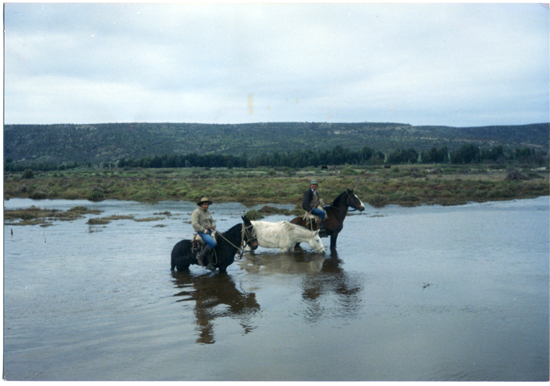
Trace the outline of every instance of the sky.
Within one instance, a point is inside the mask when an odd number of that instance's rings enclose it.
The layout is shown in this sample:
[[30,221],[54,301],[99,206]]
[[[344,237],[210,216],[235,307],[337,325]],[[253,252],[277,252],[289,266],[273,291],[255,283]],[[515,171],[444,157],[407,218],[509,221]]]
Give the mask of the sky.
[[72,124],[130,122],[240,123],[273,122],[387,122],[421,125],[467,126],[510,125],[550,122],[550,10],[547,4],[525,3],[377,3],[4,3],[4,124]]

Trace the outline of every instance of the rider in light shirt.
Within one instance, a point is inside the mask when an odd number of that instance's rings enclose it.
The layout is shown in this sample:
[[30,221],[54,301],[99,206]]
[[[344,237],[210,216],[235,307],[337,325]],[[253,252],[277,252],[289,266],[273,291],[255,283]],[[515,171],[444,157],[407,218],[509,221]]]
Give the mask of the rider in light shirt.
[[204,266],[203,257],[216,246],[216,242],[211,235],[212,231],[214,231],[216,227],[216,223],[208,209],[212,202],[207,197],[203,197],[197,204],[199,207],[191,214],[191,223],[194,229],[201,237],[206,244],[207,244],[197,259],[200,266]]

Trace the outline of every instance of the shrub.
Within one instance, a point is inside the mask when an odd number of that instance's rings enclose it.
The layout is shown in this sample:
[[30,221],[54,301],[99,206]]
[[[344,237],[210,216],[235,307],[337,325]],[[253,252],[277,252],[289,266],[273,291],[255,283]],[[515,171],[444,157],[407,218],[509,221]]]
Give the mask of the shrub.
[[384,195],[375,195],[368,201],[371,206],[376,207],[378,208],[383,207],[388,204],[389,199],[388,196]]
[[34,174],[32,170],[28,169],[26,170],[25,170],[22,176],[23,179],[30,179],[34,178]]
[[264,218],[264,216],[257,211],[255,210],[250,210],[244,215],[250,220],[259,220]]
[[341,170],[341,174],[344,175],[354,175],[358,174],[354,169],[348,166],[346,166]]
[[290,211],[286,209],[281,209],[267,205],[260,208],[258,212],[261,214],[270,215],[279,214],[290,215]]
[[514,168],[515,169],[512,169],[508,170],[505,180],[527,180],[530,178],[529,177],[523,174],[518,170]]
[[103,192],[102,192],[95,190],[88,196],[88,200],[91,201],[100,201],[104,199],[104,195]]
[[39,200],[42,199],[46,199],[47,197],[47,193],[42,190],[38,190],[38,191],[32,193],[30,196],[31,199]]

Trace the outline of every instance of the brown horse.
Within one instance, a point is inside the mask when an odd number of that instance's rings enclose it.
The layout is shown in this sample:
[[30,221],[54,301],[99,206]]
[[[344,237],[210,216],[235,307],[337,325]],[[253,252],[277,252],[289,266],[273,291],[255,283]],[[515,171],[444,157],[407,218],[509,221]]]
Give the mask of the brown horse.
[[[327,214],[324,222],[325,228],[330,238],[330,250],[336,250],[336,244],[339,232],[343,229],[343,223],[348,211],[348,207],[361,211],[366,210],[360,199],[354,194],[353,190],[347,189],[336,198],[332,204],[323,208]],[[289,221],[294,224],[300,225],[312,230],[317,230],[318,228],[317,223],[306,224],[306,221],[301,216]]]

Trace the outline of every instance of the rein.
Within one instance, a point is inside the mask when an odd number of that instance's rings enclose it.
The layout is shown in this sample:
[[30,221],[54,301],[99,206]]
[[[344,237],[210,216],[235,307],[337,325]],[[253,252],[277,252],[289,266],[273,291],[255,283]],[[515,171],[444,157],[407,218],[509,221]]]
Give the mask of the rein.
[[[348,192],[348,197],[346,203],[348,207],[350,207],[349,202],[350,198],[351,198]],[[360,210],[359,209],[352,207],[351,206],[351,210],[347,210],[353,212]]]
[[[248,229],[253,227],[251,224],[250,226],[246,226],[242,227],[241,234],[241,241],[240,245],[244,245],[243,244],[245,236],[246,235],[250,242],[251,241],[258,238],[256,237],[251,237],[249,233]],[[222,233],[218,233],[221,237],[240,252],[240,257],[241,259],[244,253],[244,249],[243,247],[239,247],[234,244],[225,237],[224,237]]]

